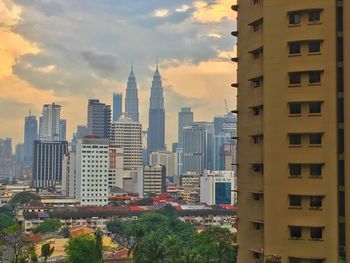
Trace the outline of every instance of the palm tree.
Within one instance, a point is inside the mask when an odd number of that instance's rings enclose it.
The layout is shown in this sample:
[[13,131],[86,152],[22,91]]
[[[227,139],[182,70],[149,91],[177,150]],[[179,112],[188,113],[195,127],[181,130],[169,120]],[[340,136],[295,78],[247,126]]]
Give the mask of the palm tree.
[[145,237],[145,232],[143,228],[141,227],[137,227],[137,229],[135,231],[134,241],[132,245],[128,251],[128,258],[132,252],[134,256],[136,256],[141,246],[144,235]]
[[103,245],[101,232],[99,228],[98,228],[95,233],[95,263],[103,263]]
[[49,257],[53,254],[54,250],[54,247],[50,247],[50,244],[48,243],[46,243],[42,245],[41,250],[41,257],[45,258],[44,259],[44,263],[46,263]]

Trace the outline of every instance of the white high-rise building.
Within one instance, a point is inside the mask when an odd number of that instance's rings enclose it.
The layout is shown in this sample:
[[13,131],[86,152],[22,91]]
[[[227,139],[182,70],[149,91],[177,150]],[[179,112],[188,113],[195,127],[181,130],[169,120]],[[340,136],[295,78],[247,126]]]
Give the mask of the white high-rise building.
[[151,166],[155,166],[164,165],[166,168],[166,175],[167,177],[171,177],[176,176],[177,161],[176,160],[177,158],[176,153],[174,153],[166,151],[161,151],[157,152],[152,152],[150,155],[150,164]]
[[130,171],[126,171],[122,168],[124,167],[123,161],[124,157],[123,148],[119,146],[110,145],[109,148],[109,168],[108,185],[109,189],[113,187],[116,187],[123,188],[123,179],[128,178],[130,178]]
[[123,164],[125,170],[133,169],[142,166],[142,125],[138,122],[131,119],[123,115],[118,121],[112,123],[111,132],[110,144],[123,148],[123,153],[124,159]]
[[76,153],[74,152],[69,152],[64,155],[62,169],[62,191],[63,195],[73,198],[75,198],[76,194]]
[[39,133],[40,140],[45,141],[59,141],[60,139],[60,116],[61,106],[54,103],[50,104],[45,104],[43,107],[42,115],[40,118],[40,135]]
[[80,204],[84,206],[102,206],[108,204],[108,184],[109,162],[109,143],[108,139],[102,139],[92,135],[88,135],[78,141],[76,156],[76,198],[80,200]]

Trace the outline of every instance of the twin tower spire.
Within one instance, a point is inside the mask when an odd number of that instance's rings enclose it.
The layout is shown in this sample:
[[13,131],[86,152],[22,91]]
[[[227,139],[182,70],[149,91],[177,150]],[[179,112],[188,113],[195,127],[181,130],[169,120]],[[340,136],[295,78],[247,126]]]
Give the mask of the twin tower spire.
[[[147,143],[148,153],[156,151],[165,150],[165,117],[164,102],[163,89],[159,67],[157,62],[155,71],[153,77],[150,100],[149,117],[148,133],[147,138]],[[139,104],[137,84],[132,64],[130,73],[128,79],[126,91],[125,106],[125,111],[127,115],[135,121],[139,121]]]

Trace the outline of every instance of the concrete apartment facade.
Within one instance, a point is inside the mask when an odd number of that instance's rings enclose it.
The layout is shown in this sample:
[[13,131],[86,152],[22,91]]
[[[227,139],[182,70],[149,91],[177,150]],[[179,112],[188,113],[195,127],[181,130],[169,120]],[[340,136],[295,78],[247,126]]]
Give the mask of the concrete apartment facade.
[[237,83],[232,84],[238,91],[238,263],[263,262],[274,254],[282,258],[282,262],[297,263],[336,263],[345,257],[345,262],[350,263],[350,225],[349,221],[350,201],[350,163],[347,159],[350,153],[349,129],[350,121],[350,76],[349,72],[350,54],[346,47],[350,47],[350,0],[238,0],[237,5],[233,5],[232,9],[238,12],[238,30],[231,33],[238,38],[238,56],[231,59],[238,64]]

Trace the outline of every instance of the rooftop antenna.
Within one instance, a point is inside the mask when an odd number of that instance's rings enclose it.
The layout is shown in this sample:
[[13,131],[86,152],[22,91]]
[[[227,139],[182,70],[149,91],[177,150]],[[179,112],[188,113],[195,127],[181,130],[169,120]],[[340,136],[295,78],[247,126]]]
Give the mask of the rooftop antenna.
[[158,55],[156,58],[156,69],[158,69]]

